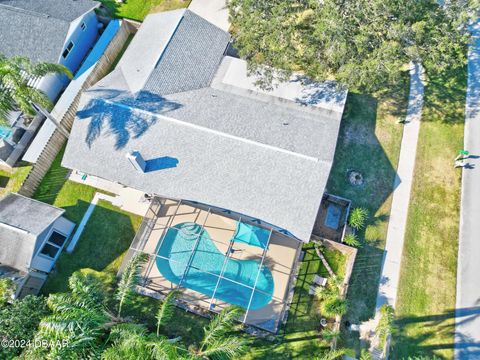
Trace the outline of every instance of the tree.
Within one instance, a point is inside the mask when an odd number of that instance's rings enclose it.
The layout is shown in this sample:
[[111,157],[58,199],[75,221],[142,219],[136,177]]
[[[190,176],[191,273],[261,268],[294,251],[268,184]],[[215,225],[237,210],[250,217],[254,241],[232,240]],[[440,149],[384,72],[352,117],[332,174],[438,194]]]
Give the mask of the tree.
[[109,337],[109,342],[113,342],[112,346],[106,349],[100,357],[104,360],[115,360],[119,359],[130,360],[138,360],[136,359],[149,360],[159,359],[166,360],[173,360],[185,358],[183,355],[188,355],[188,351],[177,346],[178,339],[170,340],[153,334],[149,334],[143,326],[135,324],[123,324],[113,327]]
[[1,278],[0,281],[0,307],[5,305],[10,301],[11,301],[15,293],[15,283],[9,278]]
[[134,290],[140,279],[141,271],[144,264],[148,259],[148,255],[144,253],[137,253],[127,264],[122,274],[122,276],[118,285],[118,288],[115,296],[118,302],[118,312],[117,316],[120,317],[124,303],[129,303],[135,293]]
[[28,84],[30,79],[36,77],[42,77],[51,74],[62,74],[71,78],[72,74],[64,65],[47,63],[33,63],[27,58],[20,56],[16,56],[8,58],[0,54],[0,122],[7,123],[7,117],[10,112],[18,108],[27,116],[32,117],[35,115],[35,110],[31,107],[31,102],[35,102],[46,108],[51,107],[51,103],[47,96],[41,91]]
[[193,351],[193,354],[201,358],[214,359],[234,359],[238,358],[246,352],[246,340],[238,336],[231,336],[229,334],[236,330],[236,322],[238,318],[243,312],[243,310],[237,307],[229,307],[222,310],[220,314],[216,315],[206,328],[204,328],[204,336],[198,349]]
[[166,324],[171,318],[173,316],[175,304],[174,303],[175,298],[179,295],[179,290],[172,290],[165,298],[161,304],[158,310],[156,317],[157,323],[157,327],[156,332],[158,337],[160,334],[160,328]]
[[315,295],[320,301],[320,311],[323,316],[332,318],[338,315],[344,315],[347,310],[347,304],[346,300],[341,297],[340,294],[341,282],[336,278],[330,278],[327,287],[318,286],[315,291]]
[[80,359],[98,356],[101,351],[101,343],[100,338],[106,336],[110,328],[122,321],[111,314],[106,307],[107,300],[105,291],[99,278],[90,273],[85,274],[77,270],[69,279],[69,293],[50,294],[47,300],[48,306],[52,314],[42,319],[36,336],[36,340],[58,341],[66,344],[66,346],[55,346],[46,348],[30,347],[26,354],[27,358],[59,358]]
[[[346,0],[281,0],[267,1],[245,0],[229,0],[228,4],[235,45],[241,57],[248,59],[251,72],[259,73],[268,85],[277,77],[282,81],[293,71],[300,71],[312,78],[323,80],[333,78],[352,89],[372,91],[398,81],[407,64],[411,61],[423,62],[428,71],[439,71],[463,66],[466,61],[465,51],[469,38],[466,23],[478,7],[477,0],[465,1],[457,0],[447,1],[443,7],[433,0]],[[284,70],[278,74],[272,72],[272,67]]]
[[[0,338],[7,340],[18,340],[27,341],[33,339],[36,331],[41,319],[49,313],[44,297],[27,296],[22,299],[16,299],[10,304],[5,304],[0,307]],[[0,359],[11,359],[20,354],[22,349],[19,347],[0,347]]]

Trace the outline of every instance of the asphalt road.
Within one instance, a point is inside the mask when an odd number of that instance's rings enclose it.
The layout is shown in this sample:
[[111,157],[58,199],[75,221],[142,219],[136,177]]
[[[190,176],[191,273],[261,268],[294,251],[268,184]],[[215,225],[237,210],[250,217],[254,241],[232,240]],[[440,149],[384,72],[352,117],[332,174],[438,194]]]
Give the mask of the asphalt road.
[[466,161],[471,164],[470,168],[463,169],[459,251],[458,257],[456,315],[455,348],[455,359],[480,359],[480,21],[471,28],[474,40],[469,50],[468,75],[468,83],[466,103],[465,126],[465,149],[470,152],[470,157]]

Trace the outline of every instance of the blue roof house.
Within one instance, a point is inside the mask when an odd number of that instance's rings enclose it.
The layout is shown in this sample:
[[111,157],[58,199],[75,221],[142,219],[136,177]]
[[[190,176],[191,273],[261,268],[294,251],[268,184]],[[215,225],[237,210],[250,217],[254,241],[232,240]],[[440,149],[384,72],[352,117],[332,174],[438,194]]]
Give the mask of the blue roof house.
[[[9,57],[19,55],[27,57],[35,62],[46,62],[63,64],[74,74],[79,68],[82,62],[98,38],[99,23],[94,10],[101,4],[91,0],[0,0],[0,54]],[[54,102],[63,89],[67,86],[69,81],[66,76],[52,75],[39,79],[35,79],[33,85],[44,92]]]

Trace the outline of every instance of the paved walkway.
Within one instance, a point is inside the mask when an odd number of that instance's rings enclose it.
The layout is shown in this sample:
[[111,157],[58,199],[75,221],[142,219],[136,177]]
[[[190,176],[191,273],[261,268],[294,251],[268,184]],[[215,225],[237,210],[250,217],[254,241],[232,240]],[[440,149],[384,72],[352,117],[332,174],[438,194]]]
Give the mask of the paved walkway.
[[474,41],[469,50],[468,73],[468,80],[465,121],[465,148],[474,156],[467,161],[472,164],[473,169],[463,169],[461,211],[459,245],[457,280],[455,352],[455,359],[480,359],[480,226],[480,194],[478,190],[480,185],[480,160],[475,160],[480,154],[480,21],[470,28]]
[[77,227],[76,231],[66,249],[67,252],[70,253],[73,251],[89,219],[99,200],[104,200],[109,202],[115,205],[116,198],[102,193],[97,192],[94,196],[78,227]]
[[409,100],[406,119],[403,134],[394,192],[388,228],[385,252],[376,304],[376,313],[384,303],[395,307],[397,293],[397,288],[399,280],[402,255],[412,182],[413,178],[417,144],[420,126],[421,113],[423,104],[423,91],[424,87],[421,78],[423,70],[420,64],[411,65],[410,74],[410,89]]

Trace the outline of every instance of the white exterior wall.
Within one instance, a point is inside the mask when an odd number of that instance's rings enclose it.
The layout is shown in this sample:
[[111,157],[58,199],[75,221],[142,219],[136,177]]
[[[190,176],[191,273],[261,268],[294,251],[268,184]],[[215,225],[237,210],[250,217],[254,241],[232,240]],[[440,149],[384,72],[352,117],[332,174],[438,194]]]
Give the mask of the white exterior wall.
[[63,217],[60,217],[50,226],[37,238],[36,251],[30,266],[30,270],[35,270],[42,271],[47,273],[51,271],[56,261],[62,252],[63,248],[58,252],[56,258],[52,259],[40,253],[40,249],[41,250],[53,231],[60,233],[66,236],[67,238],[64,245],[68,242],[68,239],[72,232],[75,224],[68,220]]

